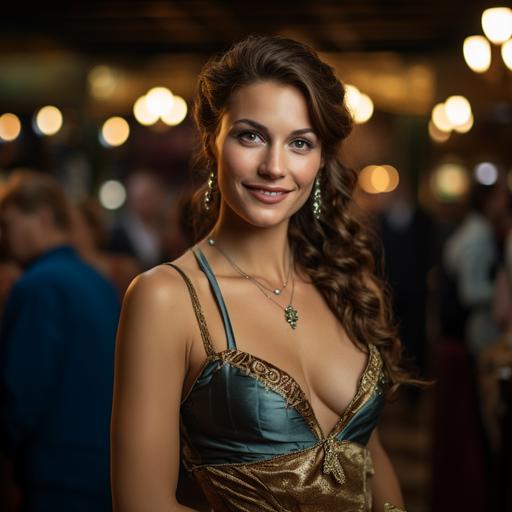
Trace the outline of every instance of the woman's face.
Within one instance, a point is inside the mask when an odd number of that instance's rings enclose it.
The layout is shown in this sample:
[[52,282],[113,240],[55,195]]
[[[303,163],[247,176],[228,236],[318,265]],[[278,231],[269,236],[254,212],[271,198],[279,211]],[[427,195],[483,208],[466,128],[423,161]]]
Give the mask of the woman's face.
[[262,227],[271,227],[289,219],[308,199],[318,171],[323,164],[320,139],[314,132],[304,96],[297,88],[272,81],[262,81],[245,86],[235,91],[231,97],[227,111],[223,116],[215,142],[215,149],[218,166],[218,185],[223,203],[221,208],[228,208],[251,225]]

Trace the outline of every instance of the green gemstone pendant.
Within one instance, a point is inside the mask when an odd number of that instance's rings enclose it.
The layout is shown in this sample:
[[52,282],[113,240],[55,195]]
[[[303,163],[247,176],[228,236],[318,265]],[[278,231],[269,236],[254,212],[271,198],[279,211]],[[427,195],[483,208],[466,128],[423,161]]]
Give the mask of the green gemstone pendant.
[[291,327],[293,329],[297,328],[296,327],[299,316],[298,317],[298,312],[290,303],[285,309],[285,318],[287,322]]

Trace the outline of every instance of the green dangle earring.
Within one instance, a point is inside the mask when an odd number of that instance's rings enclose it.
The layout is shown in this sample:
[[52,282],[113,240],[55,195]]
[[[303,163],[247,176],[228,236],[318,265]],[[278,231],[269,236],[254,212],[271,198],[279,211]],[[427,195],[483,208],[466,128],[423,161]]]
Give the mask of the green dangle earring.
[[319,221],[321,217],[322,207],[322,199],[321,195],[320,176],[320,172],[315,179],[313,194],[312,210],[314,218]]

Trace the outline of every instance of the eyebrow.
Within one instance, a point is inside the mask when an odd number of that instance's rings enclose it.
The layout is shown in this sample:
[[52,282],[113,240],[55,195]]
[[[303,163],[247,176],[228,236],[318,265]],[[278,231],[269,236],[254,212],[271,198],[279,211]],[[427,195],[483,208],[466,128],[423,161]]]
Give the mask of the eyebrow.
[[[264,132],[267,134],[269,133],[267,128],[263,125],[255,121],[249,119],[243,118],[244,119],[239,119],[233,122],[233,126],[237,124],[242,123],[248,124],[259,130]],[[299,135],[303,134],[308,133],[316,134],[312,128],[304,128],[302,129],[291,131],[291,135]]]

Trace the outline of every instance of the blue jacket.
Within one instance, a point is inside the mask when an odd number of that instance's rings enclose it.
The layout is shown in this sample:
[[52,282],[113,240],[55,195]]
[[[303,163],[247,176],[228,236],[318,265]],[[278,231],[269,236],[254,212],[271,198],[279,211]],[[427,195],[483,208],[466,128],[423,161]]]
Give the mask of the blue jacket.
[[[105,504],[110,501],[109,458],[109,431],[112,397],[115,340],[119,311],[119,299],[116,291],[98,272],[78,258],[73,248],[66,245],[52,249],[32,262],[12,289],[5,308],[0,341],[0,421],[3,446],[15,461],[22,490],[30,502],[31,495],[52,490],[62,496],[69,492],[80,500],[79,495],[98,496]],[[60,506],[49,504],[39,508],[35,506],[30,510],[50,508],[54,510],[79,509],[70,503]]]

